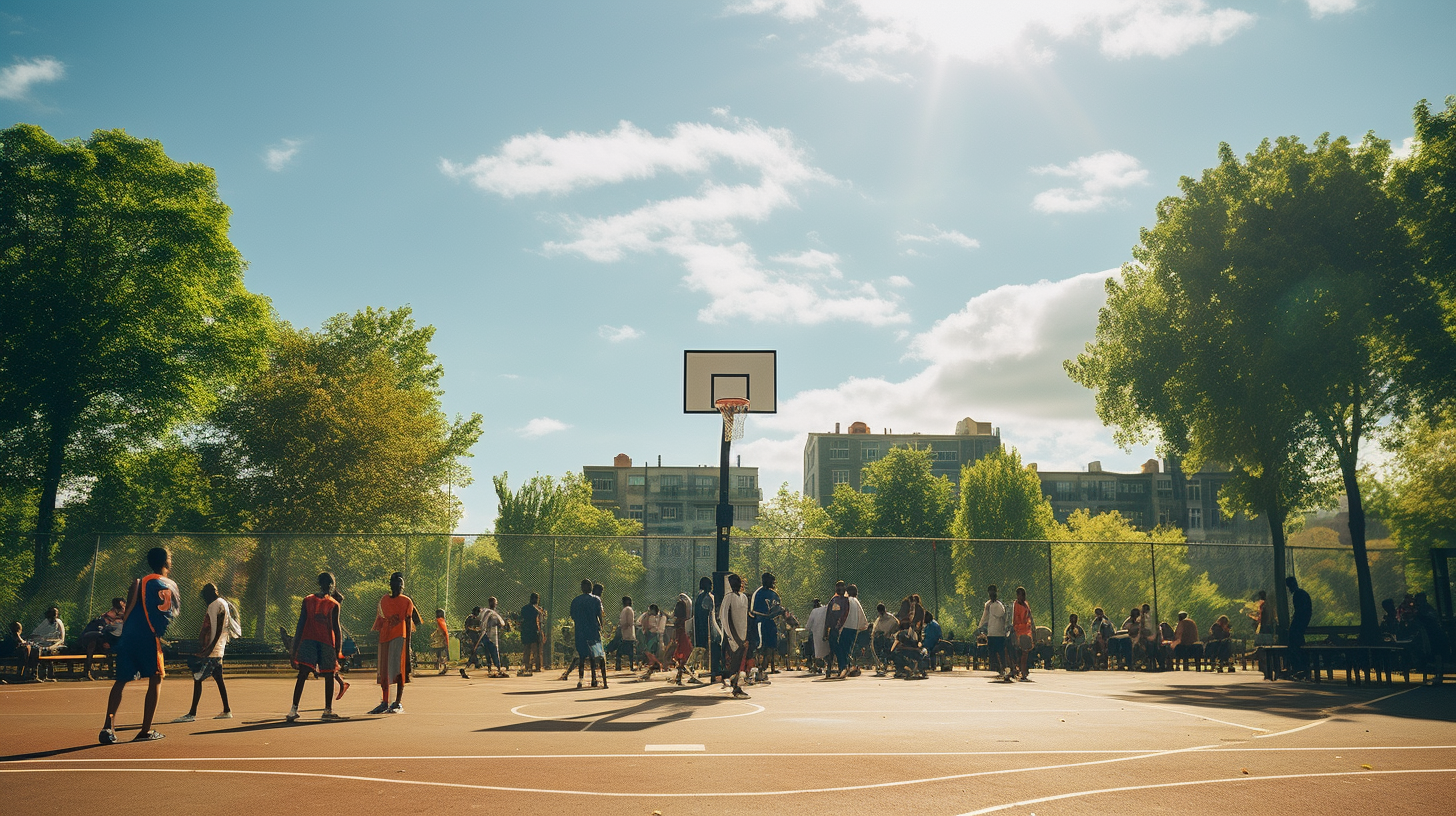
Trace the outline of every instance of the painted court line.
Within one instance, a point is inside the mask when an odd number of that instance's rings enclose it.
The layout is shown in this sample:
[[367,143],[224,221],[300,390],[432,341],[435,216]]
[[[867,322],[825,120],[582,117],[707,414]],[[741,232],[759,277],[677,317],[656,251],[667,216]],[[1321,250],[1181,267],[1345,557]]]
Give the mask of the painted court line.
[[1297,727],[1282,731],[1257,735],[1256,739],[1276,737],[1299,732],[1322,725],[1334,719],[1334,713],[1349,708],[1364,708],[1406,693],[1416,690],[1420,686],[1405,689],[1370,700],[1357,703],[1351,703],[1323,710],[1324,718]]
[[522,793],[587,796],[618,798],[651,798],[756,797],[846,792],[890,788],[987,776],[1055,770],[1123,762],[1188,752],[1217,746],[1206,745],[1083,762],[981,771],[925,778],[812,789],[757,791],[679,792],[613,792],[530,788],[416,780],[321,773],[225,769],[68,767],[60,768],[0,768],[0,774],[51,773],[83,772],[88,773],[180,773],[271,776],[317,778],[378,783]]
[[1384,775],[1436,773],[1456,773],[1456,768],[1441,769],[1425,769],[1314,773],[1259,776],[1246,776],[1108,788],[1053,795],[988,807],[964,813],[959,816],[980,816],[1005,810],[1049,802],[1109,793],[1126,792],[1203,785],[1257,781]]
[[644,747],[644,751],[651,752],[703,752],[706,750],[705,745],[699,744],[648,744]]

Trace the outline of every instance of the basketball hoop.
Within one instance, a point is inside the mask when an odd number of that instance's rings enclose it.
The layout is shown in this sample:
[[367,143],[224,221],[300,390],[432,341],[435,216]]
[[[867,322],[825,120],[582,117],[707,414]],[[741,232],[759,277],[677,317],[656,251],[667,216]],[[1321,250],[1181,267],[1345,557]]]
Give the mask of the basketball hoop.
[[749,407],[750,401],[745,398],[722,398],[715,400],[714,405],[723,416],[724,428],[724,441],[740,440],[743,434],[745,420]]

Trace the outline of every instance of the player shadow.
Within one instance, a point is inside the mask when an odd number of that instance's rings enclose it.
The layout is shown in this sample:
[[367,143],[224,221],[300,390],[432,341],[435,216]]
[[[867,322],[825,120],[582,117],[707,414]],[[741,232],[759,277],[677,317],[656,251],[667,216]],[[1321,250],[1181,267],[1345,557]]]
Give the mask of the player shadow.
[[525,696],[546,695],[568,693],[574,693],[580,691],[586,691],[591,687],[577,689],[573,686],[565,686],[567,687],[546,689],[513,691],[503,692],[501,696]]
[[111,746],[103,746],[97,743],[19,754],[0,756],[0,764],[27,760],[42,759],[82,751]]
[[1456,722],[1456,694],[1427,694],[1428,689],[1417,686],[1415,691],[1361,709],[1344,708],[1404,690],[1405,686],[1348,687],[1338,674],[1333,683],[1328,680],[1318,685],[1305,682],[1252,682],[1238,686],[1173,686],[1139,689],[1115,696],[1128,701],[1213,709],[1226,712],[1271,713],[1297,720],[1313,720],[1325,718],[1329,709],[1342,708],[1342,714],[1359,712],[1432,721]]
[[247,722],[239,726],[194,732],[192,736],[246,733],[279,729],[291,729],[305,727],[338,725],[356,722],[365,722],[386,718],[381,715],[377,716],[349,717],[341,720],[327,721],[312,719],[289,722],[281,718]]
[[693,687],[674,687],[639,690],[594,700],[599,701],[621,702],[620,707],[606,712],[596,712],[554,719],[543,719],[481,729],[478,732],[517,732],[521,733],[598,731],[611,732],[635,732],[690,719],[694,713],[727,702],[738,702],[726,697],[710,697],[677,694]]

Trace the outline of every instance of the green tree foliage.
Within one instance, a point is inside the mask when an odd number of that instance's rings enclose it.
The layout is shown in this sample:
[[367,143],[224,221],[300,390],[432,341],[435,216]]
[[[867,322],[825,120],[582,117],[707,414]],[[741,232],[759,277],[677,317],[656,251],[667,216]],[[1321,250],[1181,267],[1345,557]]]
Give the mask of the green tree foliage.
[[758,550],[757,562],[760,570],[774,573],[778,578],[777,589],[786,607],[795,610],[807,610],[813,597],[822,597],[824,591],[824,577],[829,571],[829,549],[835,545],[828,538],[831,521],[827,512],[812,498],[791,490],[787,483],[782,483],[774,497],[761,504],[754,526],[748,531],[748,538]]
[[1432,546],[1456,546],[1456,420],[1444,419],[1433,423],[1426,421],[1415,423],[1402,435],[1401,443],[1386,470],[1386,478],[1378,484],[1374,503],[1376,512],[1391,530],[1393,541],[1404,556],[1406,581],[1411,588],[1428,589],[1431,570],[1429,551]]
[[38,127],[22,124],[0,131],[0,327],[0,471],[35,488],[37,503],[32,568],[38,581],[49,567],[58,490],[97,473],[122,450],[154,440],[182,420],[196,418],[214,404],[220,388],[261,367],[269,328],[267,301],[243,288],[243,259],[227,237],[229,209],[218,197],[212,169],[171,160],[157,141],[137,139],[120,130],[96,131],[88,140],[57,141]]
[[1002,541],[1045,541],[1055,537],[1056,524],[1050,503],[1042,493],[1041,482],[1035,470],[1022,465],[1019,451],[998,449],[977,461],[962,467],[960,493],[952,530],[955,539],[949,547],[956,590],[963,596],[975,597],[991,583],[1019,574],[1020,578],[1011,578],[1025,586],[1028,581],[1045,583],[1045,569],[1037,569],[1027,562],[1039,560],[1040,551],[1026,546],[1008,546]]
[[824,509],[829,519],[829,532],[838,538],[875,536],[875,511],[874,500],[871,495],[857,491],[848,484],[842,483],[834,486],[830,504]]
[[67,511],[67,522],[73,529],[103,532],[152,532],[173,531],[206,532],[222,530],[230,527],[213,512],[213,485],[199,452],[173,435],[156,445],[124,452],[106,467],[92,486],[84,502]]
[[[1415,147],[1409,157],[1395,163],[1389,176],[1389,187],[1400,208],[1401,222],[1411,235],[1419,259],[1421,275],[1439,287],[1446,309],[1447,331],[1456,331],[1456,96],[1447,97],[1445,110],[1433,113],[1424,99],[1414,109]],[[1449,378],[1456,370],[1456,360],[1437,355],[1432,348],[1410,362],[1420,365],[1422,374],[1450,394]]]

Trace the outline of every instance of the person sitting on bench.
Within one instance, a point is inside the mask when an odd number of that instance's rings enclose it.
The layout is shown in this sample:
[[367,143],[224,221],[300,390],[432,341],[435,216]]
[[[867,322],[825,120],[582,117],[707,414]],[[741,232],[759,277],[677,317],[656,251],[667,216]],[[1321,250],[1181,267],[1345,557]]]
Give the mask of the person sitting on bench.
[[1196,622],[1191,619],[1186,611],[1179,611],[1177,615],[1177,624],[1170,639],[1172,646],[1172,657],[1174,661],[1181,661],[1181,669],[1187,672],[1189,660],[1200,661],[1203,655],[1203,646],[1198,640],[1198,631]]
[[1064,628],[1063,644],[1063,668],[1069,670],[1082,670],[1090,667],[1090,650],[1086,644],[1085,630],[1079,624],[1079,616],[1072,612],[1069,616],[1069,624]]
[[65,642],[65,626],[59,619],[59,608],[52,606],[46,610],[44,619],[31,631],[30,644],[36,653],[32,656],[34,676],[36,680],[54,682],[53,667],[48,665],[43,673],[39,665],[38,656],[57,655],[63,653]]
[[95,680],[91,669],[94,658],[98,651],[109,652],[120,636],[125,609],[125,599],[118,597],[112,599],[112,607],[100,617],[88,623],[79,638],[79,648],[85,651],[86,659],[83,670],[83,680]]
[[900,623],[902,628],[898,631],[890,653],[895,665],[895,678],[910,679],[925,678],[924,666],[927,662],[926,653],[919,640],[915,637],[915,633],[908,623]]
[[1210,628],[1208,639],[1205,645],[1205,654],[1211,664],[1217,672],[1222,672],[1226,669],[1232,673],[1232,651],[1231,628],[1227,615],[1220,615],[1216,622]]
[[17,661],[16,680],[23,681],[32,670],[38,654],[22,636],[24,626],[18,621],[14,621],[11,626],[10,632],[0,640],[0,659]]

